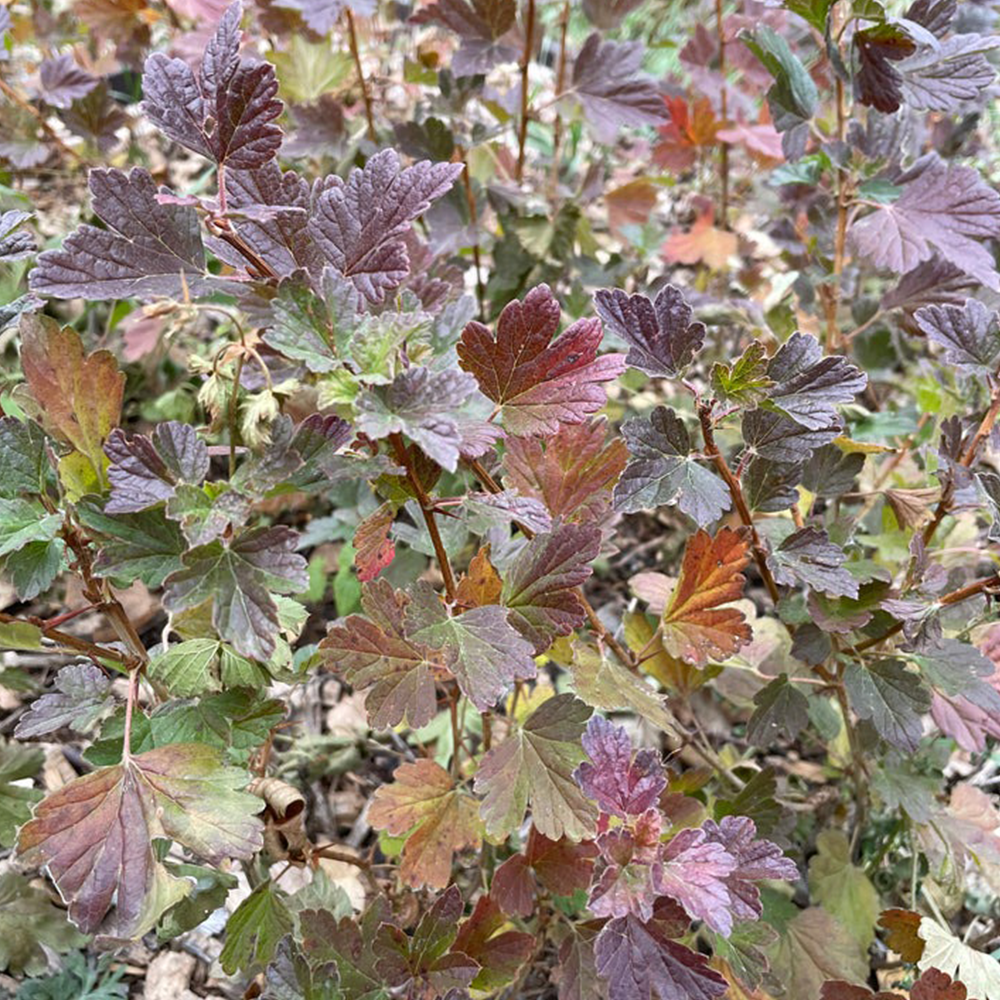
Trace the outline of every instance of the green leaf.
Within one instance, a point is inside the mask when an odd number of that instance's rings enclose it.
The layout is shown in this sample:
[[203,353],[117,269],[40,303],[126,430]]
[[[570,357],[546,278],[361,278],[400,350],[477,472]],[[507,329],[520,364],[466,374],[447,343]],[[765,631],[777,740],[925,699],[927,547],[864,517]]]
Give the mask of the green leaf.
[[107,515],[94,503],[85,502],[77,505],[77,512],[83,524],[98,535],[99,553],[94,570],[99,576],[110,577],[129,585],[137,579],[152,589],[161,586],[168,575],[181,568],[181,554],[186,550],[186,543],[178,525],[166,518],[161,508],[131,514]]
[[64,543],[62,539],[58,538],[51,541],[39,541],[29,542],[17,551],[9,554],[3,562],[3,568],[21,601],[29,601],[48,590],[63,566]]
[[737,360],[731,363],[713,363],[710,375],[712,389],[720,399],[743,405],[754,405],[764,398],[768,389],[774,384],[767,376],[768,357],[763,342],[754,340]]
[[67,920],[65,911],[54,905],[48,894],[41,889],[33,887],[25,876],[9,871],[0,875],[0,971],[6,970],[15,975],[39,976],[50,967],[45,948],[60,953],[82,947],[88,941]]
[[220,643],[213,639],[191,639],[181,643],[167,647],[151,658],[148,667],[149,675],[163,684],[171,694],[181,697],[203,694],[218,689],[218,681],[213,672],[219,656]]
[[40,427],[32,421],[19,421],[12,417],[2,417],[0,421],[0,498],[14,498],[22,494],[41,494],[45,492],[45,485],[49,467],[45,447],[46,436]]
[[234,975],[239,971],[245,974],[264,966],[270,961],[281,938],[293,930],[293,919],[282,893],[269,880],[257,887],[237,908],[230,917],[226,926],[226,941],[220,956],[220,963],[227,974]]
[[852,864],[850,843],[842,832],[828,829],[817,836],[817,853],[811,860],[809,866],[809,883],[811,898],[839,921],[866,951],[875,938],[875,927],[881,908],[880,900],[877,892],[863,870]]
[[747,737],[755,746],[766,747],[773,743],[780,734],[792,741],[808,723],[808,702],[806,696],[791,684],[787,675],[783,673],[755,694],[754,701],[756,708],[748,723]]
[[42,751],[11,744],[0,743],[0,846],[9,847],[13,845],[18,827],[30,818],[32,804],[42,799],[44,793],[32,787],[23,787],[12,783],[22,779],[34,777],[40,769],[44,760]]
[[37,650],[42,648],[42,633],[40,628],[28,622],[1,622],[0,627],[0,648],[20,650]]
[[61,517],[57,514],[49,514],[39,501],[16,499],[0,499],[0,557],[17,551],[31,542],[49,542],[53,540],[61,525]]
[[170,875],[177,878],[194,879],[194,884],[189,893],[166,913],[157,929],[158,940],[167,941],[197,926],[216,910],[223,906],[230,890],[237,887],[239,883],[235,875],[212,868],[184,863],[164,862],[165,866]]
[[592,709],[570,694],[560,694],[545,701],[525,721],[521,727],[513,729],[504,741],[484,756],[475,780],[475,790],[485,796],[480,810],[490,836],[504,837],[519,828],[530,804],[533,825],[546,837],[557,840],[565,836],[576,842],[592,834],[597,815],[595,804],[583,795],[572,776],[574,768],[588,757],[579,742]]
[[815,111],[819,98],[816,85],[798,57],[793,53],[786,39],[767,26],[760,26],[752,33],[744,31],[739,36],[776,80],[767,95],[775,126],[778,131],[786,131],[810,119]]
[[227,543],[218,540],[190,550],[183,555],[183,568],[171,574],[165,583],[164,606],[172,613],[193,607],[210,598],[213,602],[212,621],[219,635],[243,655],[266,661],[274,654],[280,625],[277,608],[272,592],[291,594],[305,589],[308,584],[305,559],[294,551],[298,538],[295,532],[285,527],[252,528],[239,534]]
[[922,684],[919,676],[908,671],[904,662],[897,659],[884,659],[862,666],[852,662],[848,666],[844,677],[852,708],[861,718],[870,720],[884,740],[901,749],[912,752],[916,750],[922,736],[921,715],[929,710],[931,705],[930,693]]

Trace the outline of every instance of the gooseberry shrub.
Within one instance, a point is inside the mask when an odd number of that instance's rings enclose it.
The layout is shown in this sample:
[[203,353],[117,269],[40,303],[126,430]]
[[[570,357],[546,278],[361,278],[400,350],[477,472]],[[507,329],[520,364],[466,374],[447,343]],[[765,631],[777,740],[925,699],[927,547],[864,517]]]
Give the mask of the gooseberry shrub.
[[[19,997],[91,985],[117,997],[122,977],[98,951],[196,949],[201,994],[292,1000],[557,996],[562,1000],[765,998],[964,1000],[1000,999],[996,928],[1000,817],[991,796],[1000,726],[1000,633],[996,622],[1000,325],[996,309],[1000,199],[990,182],[993,11],[952,0],[917,0],[903,11],[872,1],[697,4],[441,0],[412,7],[367,1],[79,3],[70,12],[0,7],[2,90],[13,112],[0,126],[3,379],[0,422],[0,695],[0,961]],[[43,181],[87,185],[76,225],[53,230]]]

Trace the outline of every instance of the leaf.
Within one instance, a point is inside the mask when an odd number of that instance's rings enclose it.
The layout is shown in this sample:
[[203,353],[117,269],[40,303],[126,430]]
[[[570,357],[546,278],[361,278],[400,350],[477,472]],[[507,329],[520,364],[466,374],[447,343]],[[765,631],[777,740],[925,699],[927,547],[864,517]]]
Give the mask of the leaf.
[[610,510],[611,492],[627,461],[628,453],[625,443],[616,437],[607,442],[607,422],[602,419],[592,419],[580,424],[561,424],[556,435],[549,437],[511,437],[505,443],[503,466],[509,483],[523,496],[540,499],[552,516],[573,523],[601,522]]
[[19,720],[14,734],[17,739],[29,739],[53,732],[65,726],[85,734],[94,728],[99,720],[114,708],[115,700],[110,692],[111,680],[96,666],[90,663],[75,663],[62,668],[56,676],[56,691],[41,696],[33,701],[29,709]]
[[161,511],[145,511],[137,514],[108,516],[92,503],[81,503],[76,508],[81,521],[99,541],[99,553],[94,568],[97,575],[123,581],[127,585],[138,579],[150,588],[160,587],[167,576],[182,568],[181,556],[186,548],[184,537],[176,524],[166,519]]
[[270,961],[280,940],[293,930],[293,920],[286,904],[272,881],[264,881],[245,898],[231,915],[226,924],[226,941],[219,958],[223,970],[229,975],[235,975],[238,971],[246,973],[264,966]]
[[461,577],[456,588],[456,607],[476,607],[499,603],[502,586],[502,582],[490,559],[491,546],[487,544],[480,548],[469,564],[468,572]]
[[74,101],[87,95],[97,86],[99,79],[77,65],[72,53],[65,53],[59,56],[44,60],[39,67],[39,96],[52,107],[65,109],[70,107]]
[[605,192],[604,197],[608,215],[608,227],[612,235],[628,243],[628,227],[644,225],[655,209],[658,199],[658,188],[652,181],[643,176]]
[[9,870],[0,874],[0,970],[8,971],[13,975],[40,976],[49,969],[48,951],[64,953],[74,948],[82,948],[87,940],[67,921],[65,911],[57,907],[44,890],[32,886],[26,877]]
[[588,759],[581,763],[574,773],[574,778],[585,795],[596,802],[602,812],[621,817],[637,816],[654,807],[666,785],[662,760],[657,752],[650,750],[633,751],[631,740],[623,727],[616,726],[600,716],[594,716],[588,724],[582,740],[582,747]]
[[17,499],[6,500],[0,498],[0,557],[17,551],[34,542],[47,542],[54,539],[61,526],[61,519],[58,514],[50,514],[40,502]]
[[709,204],[698,216],[688,232],[675,230],[662,245],[663,258],[669,262],[693,265],[703,264],[714,270],[722,271],[728,267],[730,258],[738,253],[738,239],[735,233],[714,226],[714,209]]
[[358,16],[371,16],[376,6],[373,0],[320,0],[284,0],[276,6],[298,11],[307,27],[316,34],[326,37],[342,15],[345,7],[351,10]]
[[426,211],[432,203],[447,193],[463,168],[462,164],[418,162],[401,170],[396,152],[387,148],[373,155],[362,169],[354,169],[346,182],[335,175],[328,177],[308,221],[309,231],[323,255],[344,277],[348,278],[370,303],[383,302],[386,292],[398,287],[409,272],[409,260],[403,236],[410,230],[411,223]]
[[41,650],[43,633],[39,627],[28,622],[18,621],[0,623],[0,648],[20,650]]
[[789,996],[802,997],[817,997],[825,980],[837,978],[859,984],[866,981],[869,973],[867,958],[845,928],[824,910],[818,907],[811,907],[797,913],[781,930],[781,937],[777,945],[770,950],[772,973],[785,985]]
[[190,206],[158,202],[153,179],[145,169],[134,167],[128,174],[116,169],[90,169],[89,180],[93,211],[108,228],[83,225],[65,239],[61,248],[40,253],[28,281],[33,292],[60,298],[85,298],[92,300],[169,297],[179,298],[201,294],[210,286],[196,211]]
[[995,80],[996,73],[985,53],[995,49],[999,43],[997,39],[988,35],[958,34],[939,41],[937,45],[925,45],[898,67],[907,106],[918,110],[954,113],[969,103],[981,101]]
[[488,833],[494,837],[506,836],[521,826],[526,810],[530,805],[532,822],[541,834],[554,841],[564,837],[577,841],[592,833],[597,814],[590,802],[583,796],[572,778],[572,771],[585,757],[579,741],[592,709],[570,694],[560,694],[546,700],[517,728],[512,730],[501,744],[485,754],[475,778],[475,791],[485,796],[480,810]]
[[709,967],[707,957],[668,939],[655,919],[644,923],[633,915],[609,921],[602,929],[595,943],[595,957],[598,974],[607,982],[609,1000],[709,1000],[727,993],[728,985],[724,978]]
[[824,830],[817,835],[817,853],[809,862],[809,886],[812,900],[821,906],[842,924],[866,951],[875,938],[875,924],[880,911],[879,895],[864,871],[852,865],[850,844],[842,832],[835,830]]
[[32,217],[30,213],[18,210],[0,211],[0,260],[7,261],[13,261],[32,256],[36,249],[35,239],[31,233],[20,227]]
[[914,317],[920,330],[931,340],[945,348],[942,359],[946,364],[955,366],[964,372],[984,376],[994,375],[1000,363],[1000,317],[976,299],[967,299],[963,306],[949,305],[928,305],[916,311]]
[[749,542],[745,532],[723,528],[713,537],[701,530],[687,542],[680,577],[662,616],[663,643],[668,652],[700,668],[714,658],[726,659],[752,640],[752,632],[741,611],[721,606],[741,598],[745,579],[741,572],[749,562]]
[[718,132],[722,123],[717,119],[711,101],[703,96],[689,103],[683,96],[663,95],[670,121],[658,129],[660,138],[653,150],[653,159],[656,164],[681,174],[694,166],[700,154],[716,145]]
[[599,319],[580,319],[557,336],[561,308],[547,285],[542,284],[529,291],[522,302],[510,301],[501,312],[494,336],[485,325],[473,320],[465,326],[457,351],[461,367],[474,375],[482,392],[498,406],[506,431],[516,435],[551,435],[557,433],[561,424],[579,424],[606,404],[606,393],[600,384],[615,379],[624,369],[624,357],[616,354],[596,356],[603,335]]
[[412,599],[405,611],[405,631],[408,638],[442,652],[445,665],[454,673],[460,689],[479,711],[488,711],[516,680],[535,678],[537,670],[532,654],[533,648],[508,621],[506,610],[496,604],[474,608],[452,617],[428,583],[419,581],[413,589]]
[[766,95],[774,124],[779,132],[787,132],[808,121],[816,110],[819,98],[816,85],[798,57],[793,53],[785,37],[766,25],[761,25],[752,33],[743,31],[739,37],[760,61],[776,81]]
[[411,939],[401,929],[390,923],[383,923],[372,946],[377,958],[376,967],[387,985],[406,992],[410,996],[440,996],[452,990],[461,990],[471,982],[479,970],[479,964],[457,950],[447,951],[456,938],[458,920],[464,908],[462,896],[457,886],[451,886],[422,916]]
[[46,316],[24,314],[20,322],[22,368],[32,394],[41,410],[44,423],[53,435],[70,444],[87,458],[98,476],[102,476],[104,466],[103,443],[120,418],[125,379],[111,353],[104,350],[86,354],[78,334],[69,327],[62,327]]
[[613,144],[621,126],[657,125],[667,120],[666,110],[655,81],[640,70],[645,49],[641,43],[602,41],[600,33],[594,32],[586,40],[573,65],[572,82],[569,91],[581,104],[585,119],[599,143]]
[[255,63],[240,58],[242,4],[238,0],[227,8],[204,52],[197,78],[188,64],[181,59],[154,52],[146,61],[143,74],[143,109],[148,118],[166,135],[225,168],[253,169],[275,156],[282,140],[282,132],[273,120],[281,114],[283,105],[275,98],[278,88],[273,66],[265,62]]
[[551,532],[537,535],[524,546],[508,567],[501,594],[501,602],[509,611],[508,621],[533,645],[536,654],[544,652],[558,636],[568,635],[583,622],[586,616],[580,597],[575,591],[591,574],[591,562],[597,557],[600,546],[600,531],[590,526],[564,525]]
[[921,715],[929,710],[931,701],[929,693],[916,674],[907,671],[903,662],[897,659],[883,659],[867,664],[866,668],[854,663],[849,664],[845,676],[845,683],[853,709],[861,718],[870,720],[880,735],[894,746],[909,752],[916,751],[922,735]]
[[729,364],[717,362],[712,366],[710,377],[713,392],[720,398],[741,405],[755,405],[767,396],[767,391],[774,383],[767,375],[768,361],[763,343],[756,340],[751,343],[737,360]]
[[475,380],[469,375],[452,370],[433,372],[428,368],[414,367],[402,371],[388,386],[371,386],[358,399],[357,429],[377,441],[395,433],[404,433],[423,450],[426,455],[451,472],[456,470],[461,451],[462,439],[459,423],[453,414],[475,390]]
[[43,765],[44,755],[38,750],[11,744],[0,743],[0,846],[9,847],[13,845],[18,828],[30,818],[32,804],[42,799],[42,793],[33,787],[15,784],[23,779],[34,778]]
[[127,937],[159,915],[148,910],[161,894],[169,894],[173,902],[190,887],[170,877],[156,858],[153,838],[171,838],[216,865],[228,856],[249,860],[262,846],[261,824],[254,814],[260,809],[260,800],[237,789],[247,781],[244,772],[222,766],[216,750],[196,744],[176,744],[127,758],[121,764],[96,770],[67,784],[39,804],[31,821],[19,830],[18,853],[24,864],[44,866],[69,906],[70,917],[83,932],[95,932],[114,904],[113,933]]
[[899,25],[883,23],[856,32],[854,36],[854,48],[858,56],[860,67],[854,79],[855,92],[860,103],[885,113],[893,113],[899,110],[903,96],[900,72],[890,64],[905,59],[916,51],[917,45]]
[[130,119],[116,100],[111,96],[107,82],[102,81],[84,97],[74,101],[71,107],[62,112],[59,117],[70,131],[92,143],[105,156],[109,155],[118,143],[118,131],[129,125]]
[[825,497],[836,496],[853,491],[856,478],[864,467],[866,456],[862,453],[845,453],[836,444],[823,446],[814,452],[802,470],[802,482],[806,489],[818,496]]
[[903,961],[912,964],[918,962],[923,953],[925,942],[918,934],[922,918],[920,914],[913,911],[898,909],[888,909],[881,912],[878,924],[887,931],[886,944],[889,949],[898,953]]
[[343,995],[353,1000],[387,1000],[389,994],[385,987],[384,977],[376,971],[376,956],[372,947],[380,926],[389,916],[383,897],[377,897],[364,913],[359,923],[346,916],[339,920],[328,910],[305,909],[298,914],[303,949],[312,968],[329,963],[336,968]]
[[630,458],[615,487],[614,500],[616,509],[626,513],[633,513],[643,509],[675,504],[701,527],[718,519],[730,507],[731,498],[722,480],[691,457],[692,445],[689,433],[681,418],[671,409],[659,405],[647,420],[636,418],[626,421],[622,427],[622,434],[628,446]]
[[829,425],[816,429],[810,429],[780,414],[757,409],[745,412],[742,421],[742,432],[744,440],[757,456],[772,461],[783,463],[794,463],[806,461],[813,451],[830,443],[841,434],[843,428],[838,418],[830,421]]
[[219,654],[219,642],[213,638],[194,638],[165,648],[151,658],[148,668],[149,675],[158,681],[172,694],[179,697],[199,695],[218,689],[218,682],[213,673]]
[[356,528],[353,542],[355,553],[354,561],[360,582],[369,582],[390,565],[395,555],[395,543],[388,537],[396,516],[396,506],[390,502],[385,502],[370,515]]
[[416,10],[409,23],[421,24],[436,20],[460,36],[461,44],[452,57],[451,68],[456,77],[471,76],[487,72],[499,63],[516,61],[521,52],[511,41],[507,34],[514,28],[517,9],[514,0],[474,0],[471,4],[463,0],[438,0]]
[[425,884],[442,889],[449,883],[454,853],[467,848],[478,848],[481,840],[477,801],[454,786],[453,780],[445,770],[428,758],[399,766],[394,773],[394,781],[377,789],[368,813],[369,822],[377,829],[383,829],[395,836],[406,836],[399,874],[403,881],[415,888]]
[[843,597],[858,598],[859,585],[856,579],[843,565],[847,560],[847,556],[841,548],[830,541],[825,531],[807,526],[791,534],[770,554],[767,561],[777,583],[789,586],[799,582],[833,597]]
[[796,332],[770,360],[767,370],[768,377],[774,383],[767,393],[767,408],[778,410],[799,424],[815,431],[823,429],[837,419],[835,404],[851,402],[867,384],[867,376],[840,355],[824,356],[822,348],[815,337]]
[[921,920],[919,935],[927,943],[917,967],[924,973],[933,969],[947,974],[963,984],[975,1000],[998,1000],[1000,996],[1000,963],[990,955],[978,952],[941,927],[931,918],[925,917]]
[[1000,290],[1000,280],[991,255],[977,240],[1000,236],[1000,195],[983,181],[976,169],[934,159],[912,180],[905,184],[902,195],[893,203],[882,206],[854,223],[848,233],[854,248],[874,266],[905,274],[933,257],[935,251],[944,259],[991,289]]
[[370,688],[366,700],[366,708],[371,726],[375,729],[386,729],[406,721],[411,728],[418,728],[430,722],[436,711],[435,685],[431,670],[444,665],[439,655],[427,647],[406,638],[403,628],[403,611],[410,598],[394,592],[390,584],[383,580],[365,584],[362,590],[362,606],[372,620],[356,615],[330,626],[320,648],[331,664],[350,684],[359,689]]
[[806,696],[789,682],[787,674],[782,673],[754,695],[755,710],[747,725],[747,739],[757,747],[769,747],[780,734],[792,741],[808,724],[808,702]]
[[968,994],[965,983],[952,980],[949,976],[937,969],[927,969],[913,985],[910,994],[911,1000],[966,1000]]
[[104,450],[112,464],[108,471],[108,479],[111,485],[111,497],[104,507],[105,514],[134,513],[170,500],[175,494],[178,483],[200,484],[208,474],[210,461],[207,446],[197,436],[192,426],[174,421],[167,421],[156,426],[151,437],[140,435],[127,435],[117,428],[109,434]]
[[661,289],[653,303],[641,293],[630,296],[620,290],[598,290],[594,297],[595,308],[605,326],[629,345],[626,364],[654,377],[678,378],[691,363],[702,347],[706,331],[704,324],[693,320],[693,312],[679,288],[669,284]]
[[673,735],[677,733],[677,724],[664,699],[641,678],[632,673],[614,658],[608,657],[594,647],[583,643],[574,643],[572,660],[568,665],[573,677],[573,686],[579,696],[590,705],[606,711],[628,710],[633,711],[664,732]]
[[468,956],[481,967],[471,985],[471,989],[496,989],[511,982],[525,962],[533,955],[535,948],[535,936],[512,930],[502,930],[508,922],[493,896],[480,896],[472,915],[459,927],[458,934],[452,946],[452,951]]

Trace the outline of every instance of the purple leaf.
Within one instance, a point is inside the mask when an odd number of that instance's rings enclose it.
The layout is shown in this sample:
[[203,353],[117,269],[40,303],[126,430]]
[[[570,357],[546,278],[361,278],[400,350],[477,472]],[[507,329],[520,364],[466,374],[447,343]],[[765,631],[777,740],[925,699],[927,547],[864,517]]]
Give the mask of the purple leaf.
[[19,720],[14,734],[17,739],[29,739],[51,733],[63,727],[68,727],[79,733],[88,733],[102,717],[110,713],[116,703],[111,691],[111,681],[100,668],[90,663],[75,663],[62,668],[57,675],[55,683],[56,691],[45,694],[33,701],[29,709]]
[[61,298],[83,298],[94,300],[165,297],[183,299],[186,293],[201,294],[209,287],[197,215],[191,207],[159,204],[156,197],[156,187],[148,171],[135,167],[128,175],[117,169],[91,169],[89,182],[95,214],[108,226],[107,230],[84,224],[68,237],[60,248],[41,253],[29,277],[32,291]]
[[592,574],[590,563],[598,556],[601,537],[599,529],[589,526],[564,525],[552,532],[537,535],[524,546],[512,562],[505,575],[500,601],[509,611],[509,622],[533,645],[536,655],[544,652],[559,635],[568,635],[586,618],[584,606],[575,590]]
[[535,678],[537,671],[532,647],[508,622],[505,610],[496,604],[473,608],[459,615],[451,615],[428,583],[421,581],[413,589],[413,596],[405,614],[405,632],[408,639],[441,651],[446,666],[454,673],[460,689],[480,711],[488,711],[516,680]]
[[303,21],[309,29],[319,35],[326,36],[338,21],[345,7],[349,8],[355,15],[369,17],[376,11],[376,0],[276,0],[274,6],[299,12]]
[[855,249],[875,266],[903,275],[938,253],[941,257],[993,290],[1000,290],[1000,277],[995,268],[992,255],[978,240],[1000,236],[1000,195],[985,183],[976,169],[934,159],[916,178],[905,185],[902,195],[893,203],[881,207],[853,224],[849,235]]
[[767,561],[777,583],[791,586],[798,582],[833,597],[858,597],[859,582],[843,565],[848,559],[842,548],[830,541],[825,531],[811,527],[805,527],[788,536],[768,557]]
[[923,733],[921,717],[931,707],[930,693],[922,684],[919,676],[907,670],[904,662],[897,659],[881,659],[863,666],[853,663],[848,665],[844,678],[852,709],[862,718],[870,720],[879,734],[889,743],[905,751],[916,752]]
[[570,91],[582,105],[585,117],[599,143],[614,144],[620,126],[663,125],[669,118],[666,106],[654,80],[640,70],[645,48],[638,42],[602,41],[599,33],[595,32],[588,37],[574,64]]
[[509,36],[514,27],[517,9],[515,0],[443,0],[437,0],[420,9],[411,19],[411,23],[422,24],[436,21],[460,36],[461,45],[452,58],[451,69],[456,77],[469,76],[487,72],[499,63],[517,61],[522,51]]
[[655,806],[666,785],[662,761],[657,753],[651,750],[640,750],[633,755],[631,740],[623,727],[616,726],[599,716],[594,716],[588,724],[581,743],[591,761],[581,763],[574,773],[574,777],[583,792],[595,801],[603,812],[621,817],[639,815]]
[[774,462],[796,463],[806,461],[814,450],[830,443],[843,433],[843,427],[838,418],[831,419],[825,426],[813,430],[781,414],[758,409],[743,413],[742,432],[744,440],[757,456]]
[[966,297],[962,290],[972,287],[975,281],[958,268],[935,255],[903,276],[897,286],[884,294],[880,303],[882,310],[901,309],[911,313],[924,305],[962,304]]
[[383,301],[386,292],[397,287],[409,273],[409,261],[403,237],[409,230],[412,222],[426,211],[432,202],[446,194],[463,168],[461,164],[420,162],[401,170],[396,152],[386,148],[370,158],[363,169],[354,169],[346,182],[335,176],[328,178],[309,221],[309,230],[322,253],[342,275],[351,279],[365,298],[374,303]]
[[282,131],[273,121],[281,114],[282,103],[275,99],[278,87],[273,65],[265,62],[255,64],[239,57],[241,4],[238,0],[227,9],[205,51],[198,78],[184,60],[154,53],[147,59],[143,73],[144,112],[166,135],[222,166],[245,169],[258,167],[275,156],[282,140]]
[[1000,317],[978,300],[968,299],[962,307],[954,305],[932,305],[919,309],[914,316],[918,326],[927,337],[945,348],[943,361],[967,372],[985,377],[995,373],[1000,362]]
[[692,447],[688,431],[682,420],[672,409],[661,406],[655,409],[649,419],[634,418],[625,422],[621,430],[629,449],[630,458],[614,490],[614,503],[617,510],[628,513],[665,505],[675,505],[702,527],[714,522],[730,507],[731,499],[723,481],[714,473],[691,456]]
[[464,505],[470,516],[470,523],[477,525],[477,530],[484,529],[478,532],[484,535],[490,526],[507,525],[514,521],[524,525],[531,531],[537,534],[551,531],[553,524],[551,516],[541,500],[528,496],[520,496],[516,490],[504,490],[498,493],[484,493],[474,492],[466,495]]
[[596,917],[624,917],[632,914],[642,920],[652,919],[656,898],[662,894],[655,884],[655,873],[659,870],[661,850],[659,840],[662,824],[657,810],[649,810],[640,821],[649,818],[643,825],[643,832],[648,832],[650,837],[639,839],[627,828],[614,829],[599,836],[596,842],[602,857],[587,906]]
[[884,113],[893,113],[900,108],[902,92],[900,73],[890,63],[900,61],[916,52],[916,45],[906,32],[896,25],[881,23],[854,33],[854,44],[860,65],[854,80],[855,91],[859,102]]
[[621,290],[598,290],[594,297],[596,311],[607,328],[629,344],[626,364],[654,377],[677,378],[687,367],[701,349],[706,331],[704,323],[693,321],[693,313],[679,289],[667,284],[656,296],[655,302],[640,294],[629,296]]
[[366,390],[358,400],[358,430],[376,440],[398,433],[404,433],[438,464],[452,472],[456,471],[462,440],[457,419],[452,415],[475,389],[475,380],[467,374],[452,370],[433,372],[429,368],[415,367],[401,372],[389,386],[375,386]]
[[996,49],[1000,42],[996,37],[973,34],[961,34],[942,40],[935,46],[928,45],[901,63],[898,70],[906,103],[917,110],[953,113],[962,109],[964,105],[981,101],[995,80],[997,74],[984,53]]
[[685,829],[676,835],[662,851],[662,861],[655,870],[656,890],[676,900],[690,917],[701,920],[718,933],[728,936],[732,929],[731,896],[726,879],[736,868],[737,862],[721,843],[709,841],[703,829]]
[[774,384],[767,392],[767,407],[779,410],[809,430],[821,430],[837,418],[834,404],[851,402],[856,394],[867,386],[867,375],[848,363],[844,357],[839,355],[825,356],[819,342],[811,335],[795,332],[770,360],[767,370],[768,377]]
[[87,95],[74,101],[71,107],[63,111],[59,116],[70,131],[96,144],[99,150],[106,155],[111,151],[118,141],[117,131],[129,124],[129,117],[118,103],[111,97],[107,83],[103,81]]
[[607,984],[609,1000],[711,1000],[726,993],[730,986],[721,975],[709,967],[708,958],[667,938],[657,920],[643,922],[632,915],[612,920],[605,925],[598,936],[595,946],[596,969]]
[[219,635],[244,656],[267,661],[274,652],[279,625],[278,612],[272,593],[292,594],[303,590],[309,585],[305,559],[295,552],[299,536],[287,527],[253,528],[238,534],[229,542],[216,541],[189,550],[182,558],[184,568],[171,574],[165,582],[164,607],[171,612],[186,610],[210,599],[212,603],[212,622]]
[[26,230],[20,228],[25,222],[31,218],[31,213],[17,210],[11,210],[0,213],[0,260],[11,261],[25,258],[34,254],[36,250],[35,240],[33,234]]
[[89,94],[98,84],[98,78],[87,72],[77,65],[71,53],[65,53],[55,58],[46,60],[41,64],[39,72],[40,96],[50,106],[63,109],[69,108],[74,101]]

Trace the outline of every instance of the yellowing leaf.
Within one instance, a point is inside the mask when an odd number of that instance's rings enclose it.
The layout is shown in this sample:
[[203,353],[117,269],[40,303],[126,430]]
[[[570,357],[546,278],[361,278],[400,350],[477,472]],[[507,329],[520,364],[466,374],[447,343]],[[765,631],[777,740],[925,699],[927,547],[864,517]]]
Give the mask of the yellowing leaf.
[[413,887],[425,885],[443,889],[450,880],[453,855],[464,848],[479,848],[481,836],[477,802],[470,796],[458,789],[448,772],[431,760],[422,759],[403,764],[395,771],[393,783],[381,786],[376,792],[368,816],[373,826],[394,836],[407,835],[400,870],[400,877]]
[[662,616],[663,645],[669,653],[697,666],[702,667],[712,659],[727,659],[752,640],[752,632],[742,612],[733,608],[720,607],[741,598],[745,579],[741,572],[749,562],[749,542],[745,531],[722,528],[714,538],[702,529],[687,542],[680,577]]
[[867,949],[874,939],[875,923],[879,913],[879,897],[873,885],[863,871],[852,864],[849,841],[842,832],[834,830],[820,832],[817,838],[818,853],[811,859],[809,867],[809,885],[813,900],[839,920],[863,948]]
[[677,231],[667,238],[663,246],[664,259],[673,263],[680,263],[692,265],[703,264],[714,270],[724,270],[728,265],[729,259],[738,252],[738,239],[735,234],[713,226],[713,211],[709,207],[696,221],[688,232]]

